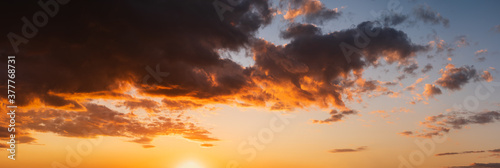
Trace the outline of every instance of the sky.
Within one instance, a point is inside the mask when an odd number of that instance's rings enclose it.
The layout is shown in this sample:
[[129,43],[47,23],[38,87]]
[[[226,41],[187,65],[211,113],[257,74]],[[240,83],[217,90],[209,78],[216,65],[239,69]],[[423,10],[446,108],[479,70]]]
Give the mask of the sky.
[[[49,167],[54,168],[99,168],[112,167],[135,168],[363,168],[500,168],[500,93],[499,69],[500,19],[500,1],[344,0],[139,0],[117,1],[41,0],[34,2],[2,1],[0,7],[0,33],[4,35],[0,43],[0,68],[5,70],[0,82],[2,88],[0,118],[0,163],[2,168]],[[15,132],[10,131],[9,105],[16,105]],[[15,90],[15,103],[11,102],[8,90]],[[16,140],[14,158],[10,142]],[[14,88],[8,80],[15,81]],[[16,71],[7,71],[14,66]]]

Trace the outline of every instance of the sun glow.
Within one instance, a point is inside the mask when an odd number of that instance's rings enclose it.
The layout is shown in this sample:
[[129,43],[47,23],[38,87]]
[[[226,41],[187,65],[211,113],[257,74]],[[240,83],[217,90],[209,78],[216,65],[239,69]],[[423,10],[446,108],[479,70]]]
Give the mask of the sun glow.
[[198,163],[194,161],[189,161],[187,162],[180,164],[182,165],[177,166],[177,168],[205,168],[205,167]]

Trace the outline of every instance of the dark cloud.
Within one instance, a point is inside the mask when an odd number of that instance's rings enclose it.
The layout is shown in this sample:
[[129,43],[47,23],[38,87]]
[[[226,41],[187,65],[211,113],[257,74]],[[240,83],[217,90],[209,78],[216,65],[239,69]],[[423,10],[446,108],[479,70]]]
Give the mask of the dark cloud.
[[426,5],[421,5],[416,7],[415,6],[414,11],[413,11],[417,19],[418,19],[424,22],[424,23],[437,24],[441,24],[445,27],[449,27],[449,19],[445,18],[440,14],[432,9],[430,6]]
[[[219,140],[210,136],[210,131],[172,112],[176,110],[194,109],[212,103],[264,106],[270,105],[273,110],[313,107],[346,109],[341,112],[332,114],[331,118],[316,122],[328,123],[338,121],[357,112],[346,108],[342,97],[344,93],[352,101],[353,93],[366,94],[374,92],[393,94],[378,81],[362,79],[362,73],[365,68],[376,65],[383,60],[389,64],[395,63],[407,65],[417,52],[428,51],[429,46],[414,44],[403,31],[377,25],[373,22],[362,22],[354,28],[323,34],[309,25],[292,25],[284,34],[292,41],[286,45],[276,45],[255,37],[256,31],[270,23],[275,11],[267,0],[241,0],[231,12],[226,12],[222,22],[213,6],[213,1],[199,0],[173,1],[89,1],[73,1],[60,9],[59,14],[51,19],[47,26],[39,29],[36,37],[29,39],[29,43],[20,45],[16,66],[24,68],[16,69],[16,102],[19,107],[29,107],[22,114],[31,118],[22,121],[22,129],[38,132],[49,132],[68,137],[93,138],[97,136],[108,136],[125,137],[134,142],[144,144],[161,135],[178,135],[190,140],[203,142]],[[15,33],[21,35],[22,22],[19,18],[40,9],[36,4],[9,0],[9,10],[1,10],[1,17],[6,26],[2,26],[1,34]],[[317,0],[294,0],[295,7],[308,22],[320,22],[338,17],[340,13],[333,9],[327,9]],[[220,57],[221,51],[238,51],[242,49],[252,50],[256,65],[244,67],[231,60]],[[354,46],[361,31],[368,35],[370,43],[356,50],[348,49],[353,54],[345,54],[346,46]],[[0,56],[16,55],[8,41],[0,41]],[[119,101],[114,105],[128,109],[119,112],[97,103],[101,100]],[[151,118],[142,118],[133,113],[137,108],[156,113]],[[149,71],[168,73],[168,77],[157,79]],[[146,99],[138,99],[130,94],[158,98],[162,103]],[[2,76],[0,86],[6,88],[7,76]],[[33,142],[35,138],[22,138],[25,143]],[[0,67],[7,68],[6,61],[0,63]]]
[[500,153],[500,148],[498,149],[489,150],[489,152],[496,153]]
[[326,123],[330,123],[334,122],[343,121],[341,120],[347,116],[345,115],[353,115],[357,114],[357,112],[352,110],[338,112],[337,110],[332,110],[330,113],[331,116],[328,118],[324,120],[313,120],[313,123],[319,123],[321,124]]
[[447,167],[450,168],[500,168],[500,163],[474,163],[468,166],[457,166]]
[[[344,108],[344,103],[341,97],[342,93],[346,92],[346,88],[354,89],[364,93],[373,91],[388,92],[388,90],[380,87],[378,82],[362,80],[358,82],[346,80],[351,72],[355,72],[353,78],[362,78],[361,73],[366,67],[373,66],[383,59],[389,64],[396,62],[403,64],[408,64],[408,60],[414,58],[416,52],[427,51],[428,46],[415,45],[410,41],[405,33],[391,28],[375,26],[373,22],[365,22],[360,24],[355,28],[340,31],[322,35],[314,34],[307,36],[294,36],[289,44],[281,46],[273,44],[261,39],[255,41],[253,45],[253,49],[255,65],[252,69],[252,77],[257,84],[263,86],[278,86],[285,87],[287,91],[286,96],[281,96],[272,90],[265,90],[270,94],[276,97],[280,97],[281,104],[288,104],[288,106],[296,106],[300,107],[309,104],[314,104],[326,108],[330,105],[338,107]],[[346,55],[341,51],[349,45],[354,45],[354,38],[358,37],[359,30],[364,31],[379,32],[377,36],[372,37],[369,44],[357,52],[353,50],[352,54]],[[351,91],[347,94],[355,92]],[[349,62],[346,58],[347,55]]]
[[381,20],[384,24],[386,26],[395,26],[403,23],[407,20],[408,20],[409,17],[410,16],[397,13],[393,13],[389,14],[386,14],[382,16]]
[[497,157],[500,155],[497,153],[500,153],[500,149],[494,149],[492,150],[486,150],[470,151],[457,152],[441,153],[434,155],[437,156],[447,156],[452,155],[467,154],[484,153],[488,152],[490,153],[494,153],[490,155],[487,156],[492,157]]
[[[38,32],[36,37],[29,40],[29,44],[20,44],[20,56],[17,66],[26,67],[16,72],[20,90],[18,105],[25,105],[39,99],[45,104],[56,107],[71,105],[76,109],[82,107],[78,103],[60,96],[51,95],[46,92],[51,91],[55,93],[92,92],[115,90],[126,82],[141,86],[143,77],[149,75],[144,67],[160,65],[161,72],[171,72],[170,76],[163,81],[161,85],[176,86],[183,86],[176,89],[145,89],[144,92],[176,96],[182,94],[191,94],[197,97],[206,97],[233,93],[247,84],[244,79],[243,68],[234,62],[220,58],[216,50],[221,49],[235,50],[248,43],[253,33],[262,26],[269,23],[272,15],[268,2],[264,0],[250,1],[242,1],[231,13],[227,12],[225,22],[220,21],[211,1],[200,0],[178,1],[89,1],[73,1],[60,9],[60,14],[50,20],[49,24]],[[8,4],[12,10],[7,10],[9,16],[1,19],[8,24],[0,33],[4,34],[11,32],[21,34],[22,23],[19,18],[38,9],[36,3],[26,6],[27,2],[13,2]],[[6,41],[1,41],[1,55],[14,55],[10,43]],[[214,87],[208,79],[213,78],[218,85]],[[4,86],[6,80],[1,80]],[[2,62],[2,67],[7,66]],[[149,83],[156,82],[152,79]]]
[[363,146],[358,148],[352,149],[347,148],[345,149],[333,149],[328,152],[332,153],[339,153],[354,152],[358,152],[362,151],[367,150],[367,147],[365,146]]
[[415,74],[415,72],[413,72],[419,68],[418,64],[414,63],[412,64],[411,65],[404,68],[403,67],[403,72],[407,73],[408,74]]
[[414,132],[410,131],[405,132],[411,132],[411,134],[407,134],[407,136],[423,137],[428,138],[435,136],[439,136],[449,132],[452,129],[460,129],[467,125],[478,124],[485,124],[494,123],[500,121],[500,112],[494,111],[486,111],[488,112],[470,113],[466,113],[452,112],[444,114],[440,114],[435,116],[430,116],[425,119],[425,121],[419,123],[425,127],[422,131],[418,131]]
[[484,62],[486,59],[486,57],[478,57],[477,60],[479,62]]
[[443,75],[437,80],[434,82],[444,88],[451,90],[460,90],[463,86],[471,81],[477,82],[478,81],[485,80],[489,80],[491,76],[488,71],[485,71],[484,75],[479,75],[476,70],[473,66],[464,66],[456,68],[453,64],[449,64],[444,68],[446,69],[441,69],[440,73]]
[[321,33],[321,29],[311,24],[304,24],[292,23],[286,30],[281,32],[281,37],[286,38],[284,39],[295,38],[302,36],[320,35]]
[[441,153],[434,155],[437,156],[441,156],[454,155],[461,154],[459,153],[454,152],[450,152],[448,153]]
[[413,135],[413,132],[411,131],[406,131],[398,133],[398,134],[405,136],[409,136]]
[[479,153],[483,153],[487,151],[482,150],[480,151],[469,151],[457,152],[443,153],[439,153],[434,156],[446,156],[451,155],[466,154]]
[[433,69],[433,67],[429,62],[421,71],[422,73],[426,73]]

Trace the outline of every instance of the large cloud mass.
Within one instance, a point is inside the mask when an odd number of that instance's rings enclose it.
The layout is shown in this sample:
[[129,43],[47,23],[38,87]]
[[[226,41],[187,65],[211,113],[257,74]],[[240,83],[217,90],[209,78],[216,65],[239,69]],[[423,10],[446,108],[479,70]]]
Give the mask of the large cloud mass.
[[[177,118],[172,112],[198,108],[211,104],[235,104],[243,106],[267,107],[273,110],[287,110],[312,106],[323,108],[336,108],[344,112],[332,113],[332,117],[323,121],[333,122],[343,118],[350,110],[343,101],[374,92],[380,95],[395,94],[383,86],[384,82],[364,79],[362,75],[365,68],[379,65],[384,61],[388,64],[396,63],[408,66],[418,51],[427,51],[430,47],[413,43],[404,32],[388,27],[382,27],[373,22],[363,22],[353,28],[325,34],[321,33],[321,29],[311,24],[291,24],[281,35],[291,40],[287,45],[276,45],[254,36],[258,29],[270,24],[276,11],[267,0],[244,0],[232,6],[233,10],[225,12],[222,22],[211,1],[200,0],[172,1],[88,1],[72,1],[68,4],[59,6],[59,14],[51,18],[47,26],[38,29],[36,36],[19,45],[19,53],[15,52],[9,41],[1,41],[0,56],[17,55],[16,72],[17,104],[22,109],[20,113],[33,117],[22,125],[26,130],[57,133],[63,136],[88,137],[101,136],[117,136],[133,138],[132,142],[147,144],[157,135],[177,134],[191,140],[202,141],[217,141],[209,136],[210,132],[187,119]],[[15,33],[22,36],[23,23],[20,19],[26,14],[41,9],[35,4],[14,1],[9,4],[13,10],[1,16],[3,21],[10,24],[1,28],[1,34]],[[339,17],[338,11],[325,8],[318,0],[291,1],[291,9],[297,10],[309,22]],[[256,64],[245,68],[230,59],[220,57],[222,51],[237,51],[242,49],[251,50]],[[92,134],[85,134],[83,130],[108,128],[109,124],[116,125],[117,132]],[[142,109],[158,118],[147,123],[136,117],[134,112]],[[6,88],[6,76],[2,76],[1,88]],[[111,109],[113,105],[127,110],[117,111]],[[108,105],[98,104],[108,100]],[[7,68],[3,61],[1,67]],[[6,96],[1,100],[6,103]]]

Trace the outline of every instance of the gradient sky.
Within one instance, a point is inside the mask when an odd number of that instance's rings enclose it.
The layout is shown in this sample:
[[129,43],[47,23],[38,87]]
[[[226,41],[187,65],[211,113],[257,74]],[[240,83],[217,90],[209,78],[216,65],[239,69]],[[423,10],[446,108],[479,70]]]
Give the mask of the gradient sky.
[[[18,108],[16,122],[17,152],[15,161],[8,159],[8,134],[7,95],[1,95],[2,108],[0,118],[1,168],[49,167],[54,168],[103,168],[107,167],[182,168],[385,168],[389,167],[462,168],[500,168],[500,87],[499,74],[500,14],[498,1],[342,0],[238,0],[236,4],[221,0],[211,0],[85,1],[40,0],[58,6],[43,24],[33,24],[33,15],[44,8],[35,2],[1,2],[0,31],[5,37],[0,42],[0,57],[16,55],[16,104]],[[365,46],[355,45],[360,31],[369,41]],[[344,44],[356,48],[347,62]],[[27,32],[23,16],[37,29]],[[13,34],[26,41],[12,46]],[[1,78],[0,87],[7,91],[7,75]],[[153,71],[167,73],[155,78]],[[6,58],[0,65],[7,70]],[[216,9],[225,10],[221,18]],[[367,31],[379,32],[370,36]]]

